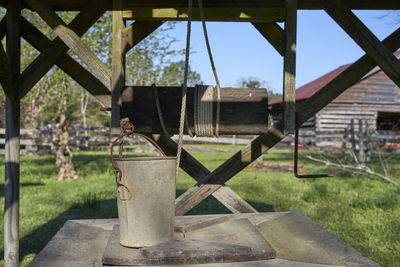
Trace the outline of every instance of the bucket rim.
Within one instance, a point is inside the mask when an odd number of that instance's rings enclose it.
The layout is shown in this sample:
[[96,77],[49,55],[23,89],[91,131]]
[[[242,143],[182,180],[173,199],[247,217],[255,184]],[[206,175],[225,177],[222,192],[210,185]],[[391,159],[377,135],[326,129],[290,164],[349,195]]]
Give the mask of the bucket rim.
[[166,157],[134,157],[118,158],[114,158],[114,161],[146,161],[163,160],[176,160],[177,158],[178,157],[168,156]]

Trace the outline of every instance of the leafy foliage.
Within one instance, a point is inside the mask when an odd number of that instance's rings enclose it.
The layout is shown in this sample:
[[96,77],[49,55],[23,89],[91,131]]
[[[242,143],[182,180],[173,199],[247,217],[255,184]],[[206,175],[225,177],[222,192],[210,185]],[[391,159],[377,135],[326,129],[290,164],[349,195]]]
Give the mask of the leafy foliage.
[[282,94],[276,93],[272,90],[274,89],[270,87],[266,81],[262,80],[261,79],[257,77],[250,76],[248,77],[244,77],[240,78],[237,82],[237,86],[241,88],[261,88],[266,87],[268,92],[268,100],[270,101],[279,97],[283,95]]

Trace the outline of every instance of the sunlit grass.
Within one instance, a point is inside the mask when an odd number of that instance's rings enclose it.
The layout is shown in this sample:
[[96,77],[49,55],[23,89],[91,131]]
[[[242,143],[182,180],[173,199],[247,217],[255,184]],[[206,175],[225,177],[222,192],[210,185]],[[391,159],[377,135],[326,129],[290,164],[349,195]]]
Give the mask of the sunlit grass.
[[[349,244],[383,266],[400,266],[400,189],[373,177],[354,176],[302,159],[309,173],[334,173],[336,178],[302,180],[294,178],[293,173],[252,169],[248,168],[226,183],[259,211],[284,211],[298,209],[305,214]],[[108,153],[104,152],[74,152],[74,163],[81,179],[64,182],[57,182],[57,170],[53,156],[21,157],[21,208],[20,212],[21,256],[22,266],[26,266],[68,219],[85,218],[112,218],[117,216],[114,179]],[[230,154],[193,151],[191,153],[209,169],[213,170],[229,158]],[[230,212],[211,197],[192,210],[189,214],[222,213]],[[264,160],[270,162],[290,162],[293,156],[291,152],[275,150],[264,156]],[[177,195],[194,185],[194,180],[181,171],[177,181]],[[400,155],[395,155],[391,160],[391,178],[400,183]],[[0,157],[1,188],[0,195],[0,205],[4,207],[4,157]],[[223,149],[230,150],[238,146],[219,146]],[[374,159],[374,167],[379,168],[379,163]],[[3,231],[0,231],[0,237],[3,241]],[[3,219],[0,226],[3,230]],[[0,214],[4,216],[2,208]]]

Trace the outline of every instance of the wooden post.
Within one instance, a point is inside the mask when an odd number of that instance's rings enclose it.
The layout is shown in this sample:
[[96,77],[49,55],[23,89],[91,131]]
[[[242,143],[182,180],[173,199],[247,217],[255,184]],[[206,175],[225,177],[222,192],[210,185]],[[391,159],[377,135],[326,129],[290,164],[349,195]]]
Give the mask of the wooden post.
[[284,63],[284,68],[283,95],[283,111],[284,133],[287,134],[293,134],[295,129],[295,81],[296,59],[296,39],[297,17],[297,0],[286,0],[286,10],[285,33],[285,40]]
[[121,105],[120,97],[122,89],[125,85],[125,56],[122,50],[122,32],[125,27],[123,17],[123,0],[113,0],[112,23],[112,66],[111,89],[112,93],[111,108],[112,108],[111,115],[111,134],[119,134],[120,105]]
[[5,157],[5,191],[4,234],[4,259],[6,267],[15,267],[19,266],[19,162],[20,126],[20,111],[19,88],[20,64],[20,24],[21,0],[15,0],[13,1],[8,1],[7,8],[7,34],[6,51],[9,59],[12,78],[11,80],[10,95],[6,96],[6,141],[5,148],[6,152]]

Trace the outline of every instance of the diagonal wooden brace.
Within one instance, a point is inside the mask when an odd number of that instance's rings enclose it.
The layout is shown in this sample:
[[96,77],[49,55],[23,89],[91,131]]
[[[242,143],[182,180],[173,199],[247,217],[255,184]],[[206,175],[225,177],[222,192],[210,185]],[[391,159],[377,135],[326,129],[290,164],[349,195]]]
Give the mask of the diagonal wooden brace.
[[[1,42],[0,44],[0,83],[5,93],[10,99],[14,99],[14,97],[13,93],[11,89],[12,75],[10,68],[10,64],[6,53],[2,44]],[[5,37],[6,33],[6,18],[4,17],[0,22],[0,42]]]
[[341,0],[319,0],[325,10],[348,35],[372,58],[395,84],[400,87],[400,62],[386,46],[380,42],[378,38],[367,28]]
[[[21,91],[20,93],[22,97],[28,93],[31,88],[53,67],[56,62],[61,56],[65,55],[68,50],[68,48],[63,42],[60,38],[55,38],[48,46],[24,71],[21,76]],[[69,25],[70,29],[74,31],[78,36],[82,36],[98,19],[105,11],[100,9],[93,9],[92,4],[84,10],[79,13],[73,20]]]
[[[111,70],[91,51],[81,39],[79,35],[72,29],[67,26],[64,22],[51,8],[44,0],[25,0],[26,3],[37,12],[42,19],[50,26],[61,40],[73,51],[88,68],[106,87],[110,87],[111,81]],[[97,6],[96,8],[91,8],[94,10],[98,10]]]
[[163,22],[159,21],[135,21],[134,23],[127,27],[122,31],[122,50],[124,54],[128,53],[130,49],[131,49],[136,45],[142,40],[153,32],[163,24]]
[[276,50],[281,56],[284,56],[285,46],[285,33],[281,27],[276,23],[252,23],[252,24],[260,33]]
[[[212,194],[214,197],[233,213],[257,213],[257,210],[255,209],[249,204],[239,196],[231,189],[227,186],[224,185],[218,190]],[[181,157],[180,166],[183,170],[197,181],[200,181],[204,177],[211,173],[208,169],[193,157],[187,151],[183,149]],[[177,144],[170,137],[163,135],[148,136],[154,139],[167,155],[171,156],[175,156],[177,152]]]
[[[56,65],[59,67],[79,84],[90,93],[100,101],[104,106],[109,107],[111,104],[110,90],[106,87],[95,77],[88,71],[77,62],[73,58],[67,54],[65,54],[56,61]],[[34,48],[41,52],[51,45],[51,41],[34,26],[28,21],[24,18],[22,18],[22,29],[21,33],[24,39],[28,41]]]
[[[283,122],[279,121],[275,126],[271,127],[267,133],[256,138],[246,147],[234,155],[224,163],[179,197],[176,202],[176,215],[183,215],[221,187],[226,182],[265,152],[282,140],[285,136],[283,133]],[[368,55],[364,55],[344,71],[304,102],[298,105],[296,110],[297,116],[297,126],[299,126],[346,90],[346,89],[359,80],[376,66],[375,61]],[[393,52],[397,50],[400,46],[400,28],[383,41],[384,45]]]

